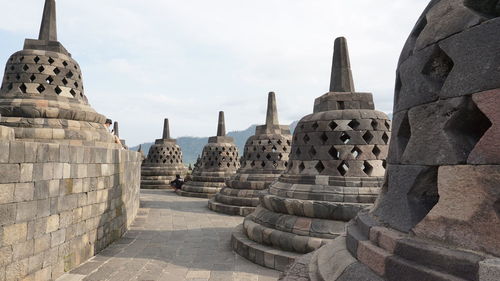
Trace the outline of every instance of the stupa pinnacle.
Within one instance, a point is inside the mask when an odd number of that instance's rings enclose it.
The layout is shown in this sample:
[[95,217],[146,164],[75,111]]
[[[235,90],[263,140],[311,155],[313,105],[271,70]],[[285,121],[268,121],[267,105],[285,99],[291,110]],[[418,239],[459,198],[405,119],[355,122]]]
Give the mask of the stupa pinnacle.
[[[299,256],[317,249],[343,233],[347,222],[361,210],[372,205],[379,193],[385,171],[384,167],[390,133],[390,123],[386,114],[374,110],[372,94],[354,92],[353,80],[350,68],[346,38],[337,38],[335,44],[330,88],[332,91],[315,100],[314,113],[303,118],[295,129],[287,171],[265,191],[261,193],[260,204],[255,211],[244,219],[244,223],[233,232],[232,241],[233,249],[241,255],[259,264],[283,271],[289,263]],[[268,258],[261,259],[262,255]]]
[[291,136],[289,126],[279,125],[278,118],[275,93],[271,92],[268,97],[268,105],[265,125],[257,126],[255,135],[249,138],[246,143],[243,157],[241,163],[241,167],[236,174],[226,181],[226,186],[213,199],[209,201],[209,208],[215,211],[235,215],[245,216],[254,211],[259,202],[259,195],[260,191],[266,189],[285,171],[288,164],[288,157],[290,152]]

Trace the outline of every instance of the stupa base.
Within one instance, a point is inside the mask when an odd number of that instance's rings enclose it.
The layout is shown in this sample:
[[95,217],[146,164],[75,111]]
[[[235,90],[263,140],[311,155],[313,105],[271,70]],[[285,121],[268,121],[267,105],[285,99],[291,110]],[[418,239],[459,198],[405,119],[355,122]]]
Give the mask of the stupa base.
[[251,261],[252,262],[262,266],[280,271],[284,271],[288,265],[292,264],[301,254],[281,250],[268,246],[257,243],[247,238],[244,230],[243,225],[239,225],[233,230],[231,238],[231,243],[233,250],[241,256]]
[[242,206],[230,205],[222,203],[216,201],[213,197],[208,203],[208,208],[213,211],[220,213],[223,213],[229,215],[237,216],[241,216],[245,217],[255,211],[255,207]]

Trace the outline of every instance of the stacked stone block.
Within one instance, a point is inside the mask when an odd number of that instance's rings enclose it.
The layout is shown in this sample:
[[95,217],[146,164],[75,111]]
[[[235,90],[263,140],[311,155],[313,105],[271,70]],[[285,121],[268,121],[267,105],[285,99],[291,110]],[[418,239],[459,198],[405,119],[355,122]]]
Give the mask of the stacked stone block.
[[6,126],[0,126],[0,280],[54,280],[92,256],[120,237],[128,228],[134,218],[139,206],[140,168],[141,159],[139,153],[122,150],[120,146],[114,143],[114,136],[109,133],[104,125],[106,118],[93,110],[89,105],[83,91],[80,68],[63,46],[57,40],[55,0],[46,0],[39,40],[26,39],[24,50],[14,54],[8,61],[0,93],[0,123]]
[[270,92],[268,98],[268,106],[267,111],[266,124],[257,127],[255,135],[249,138],[246,143],[244,151],[244,155],[241,162],[242,165],[236,174],[226,181],[226,186],[213,198],[209,201],[208,205],[211,210],[232,215],[236,215],[245,216],[253,212],[259,203],[259,197],[260,191],[267,189],[271,183],[275,181],[286,170],[288,163],[288,159],[291,148],[291,136],[289,126],[279,125],[278,118],[275,93]]
[[372,94],[355,92],[350,66],[346,38],[338,38],[335,42],[330,92],[315,100],[314,113],[303,118],[299,123],[294,133],[288,170],[260,196],[260,204],[255,211],[244,219],[244,223],[232,233],[232,246],[236,252],[252,261],[267,267],[282,270],[299,256],[315,250],[336,238],[345,231],[346,222],[355,217],[359,211],[372,205],[379,193],[385,171],[385,162],[390,134],[390,122],[387,115],[374,109]]
[[121,236],[132,222],[139,207],[140,157],[138,153],[115,149],[17,141],[13,139],[14,133],[13,129],[0,126],[0,254],[0,280],[53,280],[91,257]]
[[226,180],[234,174],[240,166],[238,149],[234,143],[233,138],[226,136],[224,112],[220,111],[219,115],[217,135],[209,138],[208,143],[203,149],[199,165],[194,169],[191,181],[187,182],[183,185],[182,190],[178,190],[177,193],[182,196],[205,198],[211,198],[224,187]]
[[169,123],[168,119],[164,119],[164,126],[163,135],[162,139],[157,139],[154,144],[150,149],[147,157],[142,164],[141,188],[146,189],[165,189],[170,188],[170,182],[176,178],[176,174],[184,178],[187,173],[187,169],[183,164],[181,148],[177,145],[176,140],[170,137]]
[[303,261],[295,264],[286,280],[386,280],[431,281],[472,280],[487,281],[500,280],[500,176],[500,155],[498,148],[500,89],[500,15],[497,1],[438,0],[431,1],[413,30],[402,52],[397,71],[394,106],[394,129],[388,159],[387,175],[382,193],[373,210],[361,212],[349,225],[345,236],[313,254],[310,262]]

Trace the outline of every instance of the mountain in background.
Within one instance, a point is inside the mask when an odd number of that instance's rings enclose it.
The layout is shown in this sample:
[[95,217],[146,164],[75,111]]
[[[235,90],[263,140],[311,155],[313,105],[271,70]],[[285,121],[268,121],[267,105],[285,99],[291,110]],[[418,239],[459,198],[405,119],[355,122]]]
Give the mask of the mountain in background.
[[[208,141],[208,137],[181,137],[177,139],[177,144],[181,147],[183,154],[183,160],[186,165],[195,163],[197,159],[198,155],[200,155],[204,147]],[[233,137],[236,144],[239,150],[240,155],[243,155],[244,146],[248,138],[255,134],[255,130],[257,125],[253,125],[245,130],[241,131],[232,131],[227,133],[227,135]],[[147,155],[150,148],[154,143],[142,143],[142,151]],[[296,126],[299,121],[294,121],[290,126],[292,133]],[[137,151],[140,146],[136,146],[129,149]]]

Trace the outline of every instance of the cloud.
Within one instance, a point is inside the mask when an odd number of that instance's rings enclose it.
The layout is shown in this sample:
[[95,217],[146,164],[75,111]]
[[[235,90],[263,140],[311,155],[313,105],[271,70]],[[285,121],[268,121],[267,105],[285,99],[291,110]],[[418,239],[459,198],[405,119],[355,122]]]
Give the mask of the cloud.
[[[163,117],[170,117],[173,136],[191,135],[206,136],[215,134],[217,112],[225,109],[228,130],[244,129],[251,124],[263,123],[267,91],[276,91],[281,122],[288,123],[311,113],[314,99],[328,91],[333,41],[336,36],[347,36],[357,91],[373,91],[377,109],[391,112],[395,69],[398,57],[404,42],[426,3],[420,0],[382,1],[362,0],[351,1],[337,0],[256,0],[252,1],[232,0],[186,0],[182,1],[166,0],[85,0],[59,0],[58,7],[59,40],[71,51],[82,67],[87,95],[95,109],[121,122],[121,135],[131,144],[152,141],[160,136]],[[2,9],[9,12],[0,17],[0,34],[2,42],[8,38],[9,43],[0,47],[0,59],[6,61],[16,43],[20,48],[24,37],[36,38],[44,1],[34,0],[21,0],[2,2]]]

